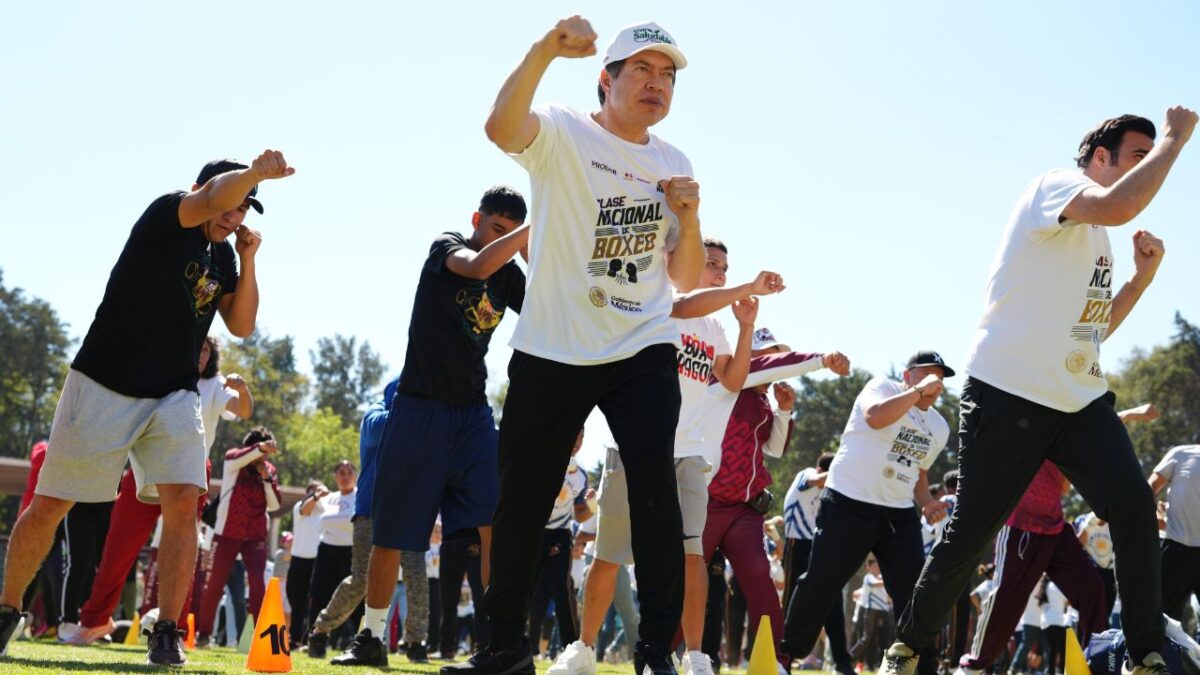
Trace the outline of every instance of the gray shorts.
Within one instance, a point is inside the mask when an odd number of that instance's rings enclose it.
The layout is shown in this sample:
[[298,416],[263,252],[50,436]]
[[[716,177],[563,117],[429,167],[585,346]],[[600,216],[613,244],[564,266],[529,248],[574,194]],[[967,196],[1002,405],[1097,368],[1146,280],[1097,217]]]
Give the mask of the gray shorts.
[[[599,508],[595,549],[595,557],[610,563],[629,565],[635,563],[632,549],[628,493],[624,467],[621,463],[617,451],[610,449],[607,456],[598,499]],[[700,456],[675,459],[676,474],[684,533],[684,553],[690,555],[703,556],[702,537],[707,515],[708,492],[706,475],[711,466]]]
[[138,500],[148,503],[159,503],[157,484],[193,484],[206,491],[204,438],[198,393],[186,390],[176,391],[161,399],[132,398],[116,393],[72,368],[68,373],[54,416],[45,461],[39,476],[36,494],[77,502],[104,502],[113,500],[127,459],[131,464],[138,488]]

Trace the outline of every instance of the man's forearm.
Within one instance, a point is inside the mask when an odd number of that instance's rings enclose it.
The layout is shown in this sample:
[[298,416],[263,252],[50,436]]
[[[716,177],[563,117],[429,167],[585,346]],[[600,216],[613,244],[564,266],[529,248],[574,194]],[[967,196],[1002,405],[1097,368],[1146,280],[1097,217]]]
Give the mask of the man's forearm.
[[1114,298],[1110,318],[1108,329],[1105,336],[1105,341],[1112,335],[1128,316],[1152,280],[1141,280],[1134,277],[1123,285]]
[[751,295],[751,284],[748,283],[728,288],[716,288],[697,290],[680,297],[673,302],[672,317],[682,319],[697,318],[707,316],[742,299]]
[[485,127],[488,138],[507,152],[514,153],[523,151],[525,147],[518,147],[521,132],[530,114],[534,95],[539,84],[553,58],[543,48],[542,42],[538,41],[532,46],[522,61],[506,80],[498,93]]
[[236,413],[239,418],[243,420],[248,420],[252,417],[254,408],[254,401],[251,393],[248,387],[243,387],[239,392],[238,409]]
[[698,283],[706,261],[705,252],[700,231],[699,220],[688,225],[680,224],[679,238],[673,251],[668,260],[668,274],[675,287],[685,293],[692,291]]
[[739,333],[736,347],[732,357],[719,380],[722,386],[728,391],[736,393],[742,390],[750,369],[752,351],[752,343],[754,328],[753,324],[739,323]]
[[212,214],[218,214],[235,209],[242,204],[249,193],[260,182],[252,170],[247,168],[228,172],[218,175],[206,183],[201,189],[205,196],[206,211]]
[[915,404],[921,400],[922,392],[914,388],[910,388],[902,392],[869,407],[866,412],[867,424],[875,429],[886,427],[896,422],[908,412]]
[[523,225],[490,243],[479,251],[466,263],[463,276],[478,279],[487,279],[495,273],[508,262],[524,247],[528,240],[528,225]]
[[257,283],[254,258],[242,258],[242,264],[241,275],[228,312],[223,318],[229,331],[234,335],[241,338],[247,337],[254,331],[259,303],[259,292]]
[[1154,146],[1144,159],[1108,189],[1107,198],[1124,205],[1129,220],[1142,212],[1154,198],[1164,182],[1183,145],[1172,137],[1166,137]]

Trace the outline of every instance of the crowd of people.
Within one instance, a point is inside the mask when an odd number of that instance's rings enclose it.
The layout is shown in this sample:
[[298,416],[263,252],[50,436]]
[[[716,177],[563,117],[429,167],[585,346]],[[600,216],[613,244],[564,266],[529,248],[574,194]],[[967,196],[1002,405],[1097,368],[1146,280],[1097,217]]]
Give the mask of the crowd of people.
[[[1200,578],[1200,447],[1178,446],[1145,479],[1124,424],[1154,417],[1150,407],[1117,412],[1099,361],[1101,344],[1129,315],[1164,259],[1163,240],[1137,229],[1132,276],[1117,288],[1107,227],[1127,224],[1151,202],[1196,125],[1197,113],[1182,107],[1168,109],[1163,134],[1146,118],[1126,115],[1104,121],[1084,136],[1073,168],[1036,177],[1013,210],[990,274],[984,313],[964,367],[956,471],[932,486],[928,472],[950,440],[950,425],[935,406],[954,371],[936,350],[915,351],[899,376],[871,378],[853,402],[837,449],[794,477],[774,520],[771,465],[790,445],[797,395],[788,380],[821,370],[846,377],[851,359],[837,350],[795,350],[758,322],[759,303],[785,291],[784,276],[768,269],[729,284],[731,249],[700,221],[700,189],[686,154],[649,131],[670,112],[676,78],[688,62],[673,36],[653,22],[623,28],[604,53],[595,114],[532,101],[552,61],[596,54],[596,36],[585,19],[571,16],[538,39],[500,89],[485,126],[487,138],[529,172],[532,199],[505,185],[484,192],[466,234],[436,235],[417,279],[403,371],[363,416],[359,458],[333,467],[334,489],[314,481],[295,508],[273,571],[286,580],[292,642],[335,665],[384,665],[397,649],[413,662],[448,658],[442,675],[531,675],[537,655],[554,658],[551,675],[592,675],[601,660],[632,660],[636,673],[703,675],[742,664],[765,624],[782,673],[799,662],[847,674],[866,667],[884,673],[1061,670],[1061,626],[1073,621],[1084,643],[1109,628],[1116,600],[1131,672],[1164,675],[1169,617],[1184,619]],[[256,426],[222,456],[221,492],[206,496],[208,447],[221,416],[252,419],[253,403],[244,379],[216,374],[217,344],[206,337],[217,312],[235,337],[251,334],[259,306],[255,259],[262,237],[243,223],[261,182],[294,174],[281,153],[269,149],[248,165],[222,159],[205,166],[191,189],[158,197],[135,224],[65,383],[30,501],[13,530],[0,600],[0,651],[17,632],[35,573],[62,565],[60,640],[87,645],[112,632],[114,609],[154,516],[163,524],[147,586],[149,662],[181,666],[180,625],[192,611],[201,647],[246,619],[218,620],[221,602],[257,614],[268,569],[269,518],[282,504],[275,464],[288,461],[272,431]],[[504,409],[493,412],[485,392],[490,336],[510,311],[517,313]],[[597,486],[575,462],[587,417],[598,407],[613,437]],[[1061,498],[1072,485],[1094,512],[1068,528]],[[1154,495],[1166,489],[1169,503],[1160,544]],[[66,562],[43,561],[60,531]],[[738,327],[732,340],[715,314],[728,308]],[[198,558],[198,521],[212,520]],[[1018,630],[1024,638],[1010,659],[1006,646]],[[111,512],[122,521],[100,538]],[[987,558],[986,581],[972,583]]]

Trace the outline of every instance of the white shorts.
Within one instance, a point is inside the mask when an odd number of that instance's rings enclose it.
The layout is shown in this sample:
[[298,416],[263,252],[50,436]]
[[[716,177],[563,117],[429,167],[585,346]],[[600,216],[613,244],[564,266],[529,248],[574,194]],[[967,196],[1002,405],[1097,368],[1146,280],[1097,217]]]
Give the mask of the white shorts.
[[[625,472],[617,451],[610,449],[607,456],[598,499],[599,508],[594,557],[611,563],[629,565],[635,563],[632,548],[628,493]],[[700,456],[675,459],[676,475],[683,526],[685,554],[703,556],[702,537],[707,515],[708,492],[706,475],[711,466]]]
[[131,464],[138,488],[138,500],[148,503],[159,503],[157,484],[191,484],[206,492],[204,435],[198,393],[186,390],[176,391],[160,399],[137,398],[121,395],[103,386],[77,370],[70,369],[54,415],[48,446],[35,494],[78,502],[113,502],[127,458]]

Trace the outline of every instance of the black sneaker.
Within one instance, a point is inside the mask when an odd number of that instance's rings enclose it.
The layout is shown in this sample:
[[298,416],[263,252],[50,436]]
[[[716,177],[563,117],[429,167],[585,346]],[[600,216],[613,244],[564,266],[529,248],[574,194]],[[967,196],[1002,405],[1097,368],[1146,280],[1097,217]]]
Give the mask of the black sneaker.
[[528,640],[523,640],[516,648],[502,648],[489,644],[475,654],[467,662],[443,666],[439,670],[439,675],[534,675],[535,669],[529,646]]
[[183,647],[182,641],[186,636],[186,632],[178,628],[174,621],[166,620],[161,620],[154,623],[152,631],[143,631],[148,637],[148,663],[152,665],[181,666],[186,665],[186,658]]
[[12,638],[24,615],[17,609],[10,606],[4,605],[0,607],[0,657],[6,656],[9,642]]
[[645,642],[640,642],[635,646],[634,653],[635,675],[645,675],[645,671],[649,668],[651,675],[679,675],[671,659],[668,651]]
[[424,664],[429,663],[429,659],[426,646],[422,643],[408,643],[405,650],[407,656],[407,660],[411,663]]
[[316,632],[315,631],[309,634],[307,643],[308,647],[307,653],[309,657],[321,659],[326,658],[328,641],[329,637],[328,634]]
[[364,666],[387,667],[388,663],[388,649],[381,639],[374,637],[369,629],[363,629],[352,641],[344,653],[332,659],[331,664],[337,666]]

